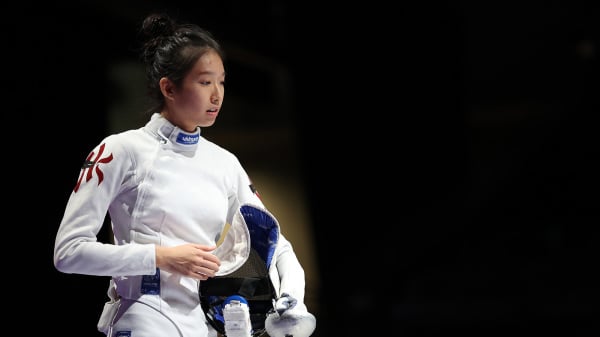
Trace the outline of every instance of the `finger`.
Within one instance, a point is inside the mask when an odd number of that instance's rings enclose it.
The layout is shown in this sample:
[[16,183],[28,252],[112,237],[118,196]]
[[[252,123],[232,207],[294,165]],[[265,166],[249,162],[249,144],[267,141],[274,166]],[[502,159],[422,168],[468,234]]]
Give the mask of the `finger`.
[[198,267],[195,272],[198,274],[203,275],[207,277],[214,277],[216,272],[216,270],[202,267]]
[[212,254],[205,254],[207,255],[203,255],[203,258],[208,261],[211,262],[217,266],[220,266],[220,261],[218,257]]
[[198,261],[198,266],[202,267],[216,271],[219,269],[220,265],[220,261],[215,261],[211,259],[202,258],[202,260]]
[[209,277],[206,275],[199,273],[191,272],[189,276],[202,281],[207,280]]

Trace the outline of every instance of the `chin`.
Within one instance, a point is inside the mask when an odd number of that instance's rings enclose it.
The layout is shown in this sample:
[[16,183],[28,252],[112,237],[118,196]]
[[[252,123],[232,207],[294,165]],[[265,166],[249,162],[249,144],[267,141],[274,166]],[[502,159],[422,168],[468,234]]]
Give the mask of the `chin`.
[[198,123],[198,126],[201,127],[208,127],[212,126],[215,122],[214,120],[212,121],[205,121],[201,123]]

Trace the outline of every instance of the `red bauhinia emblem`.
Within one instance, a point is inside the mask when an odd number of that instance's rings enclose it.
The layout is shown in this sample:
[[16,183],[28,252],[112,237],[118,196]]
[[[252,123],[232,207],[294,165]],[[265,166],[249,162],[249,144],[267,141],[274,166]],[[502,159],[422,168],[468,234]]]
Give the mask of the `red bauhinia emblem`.
[[84,163],[79,178],[73,192],[77,192],[85,175],[85,181],[88,182],[93,176],[93,172],[95,171],[98,178],[98,186],[103,181],[104,175],[100,168],[98,164],[103,163],[107,163],[113,160],[112,152],[108,157],[101,158],[105,148],[105,142],[100,147],[98,153],[94,159],[92,159],[95,153],[93,151],[89,154]]

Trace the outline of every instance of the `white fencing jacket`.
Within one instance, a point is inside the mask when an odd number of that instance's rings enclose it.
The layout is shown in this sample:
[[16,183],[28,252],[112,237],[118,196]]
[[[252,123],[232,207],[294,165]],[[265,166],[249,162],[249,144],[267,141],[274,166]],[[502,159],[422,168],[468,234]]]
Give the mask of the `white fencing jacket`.
[[[156,274],[155,245],[174,246],[186,243],[213,245],[218,241],[226,224],[239,223],[233,220],[241,205],[249,204],[264,208],[248,176],[235,155],[201,136],[199,127],[195,133],[184,132],[158,114],[154,114],[144,127],[108,136],[89,154],[81,170],[77,183],[70,196],[56,238],[54,252],[54,264],[60,272],[92,275],[111,276],[111,286],[121,298],[145,301],[159,310],[178,310],[178,306],[186,306],[185,310],[189,312],[200,307],[197,280],[160,270],[159,285],[148,283],[148,276]],[[303,307],[305,282],[304,272],[288,240],[280,233],[269,275],[278,294],[287,293],[294,297]],[[249,249],[247,230],[232,225],[221,245],[215,252],[222,262],[218,275],[225,275],[234,271],[246,260]],[[115,244],[97,241],[97,236],[104,222],[107,211],[110,216]],[[198,324],[206,325],[204,316],[198,317]]]

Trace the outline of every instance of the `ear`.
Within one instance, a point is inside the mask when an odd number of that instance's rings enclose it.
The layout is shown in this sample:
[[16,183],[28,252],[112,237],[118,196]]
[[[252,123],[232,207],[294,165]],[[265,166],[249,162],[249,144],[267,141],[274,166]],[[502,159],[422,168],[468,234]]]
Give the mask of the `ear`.
[[163,95],[166,99],[173,99],[174,92],[175,88],[173,82],[166,77],[162,77],[159,81],[159,83],[160,89]]

